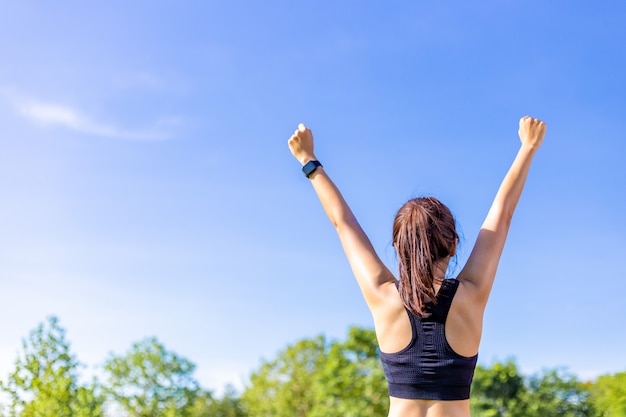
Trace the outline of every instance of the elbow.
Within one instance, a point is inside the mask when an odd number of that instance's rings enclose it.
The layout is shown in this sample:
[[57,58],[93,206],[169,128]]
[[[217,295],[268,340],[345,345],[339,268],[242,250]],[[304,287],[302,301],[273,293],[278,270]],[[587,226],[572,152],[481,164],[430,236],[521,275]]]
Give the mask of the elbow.
[[330,220],[335,229],[338,231],[347,227],[352,227],[359,224],[356,219],[352,213],[339,213],[336,215],[331,217]]
[[507,207],[503,205],[498,205],[492,207],[483,225],[483,228],[488,230],[495,231],[498,229],[503,228],[506,230],[510,227],[515,207]]

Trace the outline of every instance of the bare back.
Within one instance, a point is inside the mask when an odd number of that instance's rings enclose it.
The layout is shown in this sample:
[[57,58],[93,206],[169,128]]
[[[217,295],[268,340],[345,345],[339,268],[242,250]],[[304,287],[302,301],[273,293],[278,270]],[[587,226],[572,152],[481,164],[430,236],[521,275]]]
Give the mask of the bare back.
[[[467,295],[467,288],[463,281],[459,281],[459,286],[451,305],[445,325],[446,329],[445,335],[449,345],[459,355],[469,357],[477,355],[482,325],[482,309],[471,301],[471,294]],[[381,303],[380,308],[372,311],[381,352],[392,353],[401,351],[410,343],[412,336],[412,329],[407,310],[402,302],[396,286],[392,283],[383,287],[385,302]],[[445,401],[414,399],[406,399],[390,397],[390,404],[389,417],[470,417],[469,400],[461,400]],[[441,285],[436,285],[437,293]]]

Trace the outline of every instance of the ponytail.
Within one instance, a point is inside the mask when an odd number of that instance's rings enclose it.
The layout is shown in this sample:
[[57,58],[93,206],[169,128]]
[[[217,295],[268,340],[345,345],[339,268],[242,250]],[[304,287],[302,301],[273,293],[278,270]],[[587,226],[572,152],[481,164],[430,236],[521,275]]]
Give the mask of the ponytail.
[[399,265],[399,292],[402,300],[407,309],[418,316],[426,315],[425,305],[429,300],[436,304],[436,295],[434,285],[434,269],[439,261],[453,254],[455,248],[457,236],[455,229],[454,219],[448,208],[434,197],[414,198],[400,208],[394,221],[393,234],[393,244],[397,252]]

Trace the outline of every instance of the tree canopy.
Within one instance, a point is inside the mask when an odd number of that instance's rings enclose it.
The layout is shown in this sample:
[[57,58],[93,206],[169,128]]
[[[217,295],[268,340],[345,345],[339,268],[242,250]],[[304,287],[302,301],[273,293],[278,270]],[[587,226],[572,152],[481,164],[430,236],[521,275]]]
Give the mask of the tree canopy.
[[[72,352],[64,330],[56,317],[50,317],[29,333],[15,362],[15,367],[0,385],[9,400],[4,409],[0,407],[0,417],[105,417],[111,408],[131,417],[377,417],[388,414],[387,386],[378,357],[378,348],[374,330],[351,326],[345,340],[329,340],[323,335],[303,339],[281,350],[273,359],[264,361],[252,373],[242,393],[228,386],[220,398],[200,386],[194,375],[196,366],[193,362],[169,350],[155,338],[147,338],[133,344],[125,354],[109,356],[103,367],[103,379],[82,383],[79,377],[80,363]],[[596,381],[581,382],[577,377],[560,368],[548,369],[530,376],[521,374],[514,360],[509,359],[489,366],[480,365],[476,368],[470,403],[472,416],[480,417],[626,417],[626,372],[600,376]]]
[[377,416],[386,414],[388,407],[387,389],[381,365],[378,360],[376,336],[372,330],[353,327],[349,329],[347,341],[329,341],[323,336],[302,340],[279,352],[275,360],[263,363],[259,369],[251,375],[250,384],[243,393],[242,400],[250,415],[262,417],[280,417],[295,416],[299,417],[364,416]]
[[112,356],[106,361],[104,368],[107,379],[104,389],[105,393],[115,400],[129,415],[137,417],[185,417],[190,416],[196,399],[201,392],[198,383],[193,376],[195,365],[187,359],[180,357],[175,353],[169,351],[155,338],[149,338],[134,344],[129,352],[122,356]]
[[22,350],[15,362],[15,369],[10,374],[6,383],[0,383],[0,388],[9,395],[8,415],[12,417],[102,417],[103,397],[97,394],[97,388],[95,382],[90,386],[80,385],[78,381],[78,370],[81,365],[71,352],[69,343],[66,338],[66,331],[60,326],[57,317],[50,317],[33,330],[22,343]]

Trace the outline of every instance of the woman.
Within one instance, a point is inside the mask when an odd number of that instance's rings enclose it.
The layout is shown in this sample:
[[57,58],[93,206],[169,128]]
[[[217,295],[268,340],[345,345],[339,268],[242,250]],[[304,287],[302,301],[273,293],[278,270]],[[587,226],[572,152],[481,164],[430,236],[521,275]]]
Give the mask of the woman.
[[453,218],[448,208],[432,197],[412,199],[400,208],[393,224],[393,244],[397,252],[399,264],[399,281],[383,264],[339,191],[315,157],[312,132],[301,123],[289,141],[289,147],[293,155],[303,166],[303,171],[310,180],[330,220],[336,229],[349,262],[373,317],[384,370],[389,386],[390,404],[389,417],[470,417],[469,394],[481,336],[484,311],[492,286],[513,213],[522,191],[534,155],[542,142],[547,127],[542,121],[526,116],[519,123],[520,149],[498,191],[481,229],[468,261],[456,279],[444,279],[450,258],[455,254],[458,239]]

